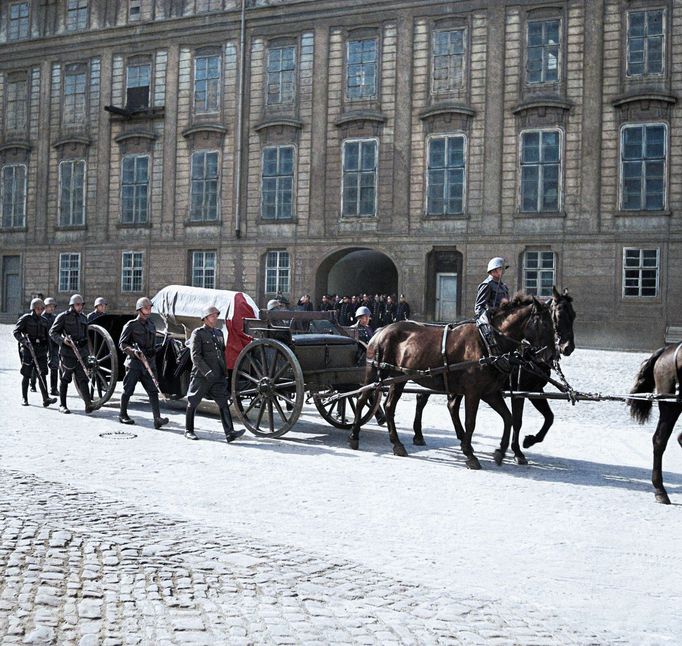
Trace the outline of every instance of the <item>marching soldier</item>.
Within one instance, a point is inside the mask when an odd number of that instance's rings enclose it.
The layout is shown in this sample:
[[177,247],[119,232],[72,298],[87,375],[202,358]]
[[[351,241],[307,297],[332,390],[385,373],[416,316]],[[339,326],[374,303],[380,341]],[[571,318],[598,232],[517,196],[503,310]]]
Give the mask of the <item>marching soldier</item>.
[[93,323],[97,319],[105,314],[108,303],[103,297],[97,297],[94,302],[94,310],[88,314],[87,318],[88,324]]
[[31,311],[21,316],[17,322],[13,332],[14,336],[20,344],[22,387],[22,406],[28,406],[28,391],[31,374],[35,370],[38,377],[38,382],[43,399],[43,406],[47,407],[57,401],[49,397],[46,382],[48,370],[49,325],[41,314],[45,308],[44,303],[40,298],[34,298],[30,304]]
[[[49,343],[48,360],[48,364],[50,375],[50,395],[59,395],[57,387],[59,372],[59,346],[50,338]],[[43,315],[48,324],[48,329],[50,329],[56,318],[55,310],[56,306],[56,299],[49,297],[44,300],[45,308]]]
[[216,328],[217,318],[220,312],[216,307],[212,306],[205,309],[202,313],[203,326],[194,330],[188,343],[193,365],[187,395],[186,428],[185,437],[194,440],[198,439],[194,431],[194,419],[196,409],[203,398],[210,397],[219,406],[222,425],[228,444],[244,434],[244,430],[235,431],[229,409],[228,390],[228,373],[225,360],[225,343],[222,332]]
[[59,345],[59,352],[61,375],[59,392],[60,404],[59,411],[64,414],[70,414],[66,399],[69,384],[75,375],[77,388],[85,404],[85,412],[89,414],[94,410],[89,393],[88,379],[84,366],[88,360],[87,318],[82,312],[84,301],[80,294],[73,294],[69,301],[69,308],[56,317],[50,329],[50,338]]
[[155,349],[156,329],[151,317],[152,303],[148,297],[141,297],[136,304],[137,317],[125,324],[120,337],[119,344],[120,350],[128,356],[125,361],[126,373],[123,380],[123,392],[121,396],[119,419],[120,423],[130,425],[136,423],[129,417],[127,409],[128,404],[138,382],[141,382],[148,395],[152,407],[154,428],[159,429],[170,421],[167,417],[161,417],[156,376],[149,372],[155,370]]

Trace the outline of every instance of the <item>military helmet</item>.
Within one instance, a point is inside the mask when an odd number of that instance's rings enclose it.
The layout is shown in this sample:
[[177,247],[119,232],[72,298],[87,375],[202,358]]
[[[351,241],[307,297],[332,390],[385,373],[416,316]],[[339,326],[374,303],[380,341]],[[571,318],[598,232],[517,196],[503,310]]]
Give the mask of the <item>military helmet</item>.
[[47,306],[52,305],[56,306],[56,300],[52,297],[47,297],[44,301],[44,305]]
[[85,303],[83,297],[79,294],[75,294],[73,295],[72,295],[69,301],[69,306],[71,306],[75,304],[81,304]]
[[203,309],[201,314],[201,318],[202,320],[206,318],[212,314],[220,314],[220,310],[216,307],[214,306],[210,306]]
[[280,308],[281,306],[281,302],[277,299],[272,299],[268,301],[266,308],[269,311],[275,310]]
[[30,304],[30,308],[32,312],[34,310],[38,307],[44,308],[44,302],[42,299],[38,298],[33,298]]
[[355,317],[358,318],[362,316],[371,316],[371,312],[369,308],[365,306],[362,306],[357,309],[355,313]]
[[142,297],[137,300],[135,308],[137,312],[138,311],[143,308],[146,307],[152,307],[152,303],[150,299],[147,297]]
[[96,307],[100,305],[106,305],[108,304],[106,300],[102,297],[97,297],[94,302],[94,306]]
[[500,268],[504,269],[508,269],[510,267],[505,262],[504,258],[500,257],[495,257],[490,260],[487,268],[487,272],[490,272],[496,269]]

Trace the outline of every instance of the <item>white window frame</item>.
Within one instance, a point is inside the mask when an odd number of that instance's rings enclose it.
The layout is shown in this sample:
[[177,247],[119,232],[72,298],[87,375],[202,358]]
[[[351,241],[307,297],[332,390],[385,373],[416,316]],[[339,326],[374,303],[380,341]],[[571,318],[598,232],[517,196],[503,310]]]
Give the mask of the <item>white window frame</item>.
[[[348,101],[360,101],[375,100],[378,96],[379,91],[380,57],[380,44],[378,35],[359,38],[351,38],[347,40],[345,60],[346,66],[345,73],[345,96]],[[366,66],[371,64],[363,62],[350,64],[350,48],[352,43],[364,42],[366,41],[374,41],[375,45],[374,76],[374,85],[372,94],[368,94],[363,90],[359,96],[353,96],[350,90],[351,86],[350,83],[351,77],[350,70],[352,64],[354,66],[361,65],[361,70],[362,83],[352,86],[365,88],[369,85],[366,82]]]
[[139,293],[143,291],[144,287],[144,251],[127,250],[122,252],[121,261],[121,293]]
[[[210,114],[219,113],[221,108],[222,68],[222,62],[220,54],[216,53],[197,54],[194,58],[194,71],[193,100],[194,112],[197,114]],[[217,79],[213,77],[198,80],[198,61],[203,60],[212,59],[213,58],[217,59],[218,65],[218,74]],[[197,97],[197,84],[201,82],[205,84],[205,107],[198,104]],[[215,105],[211,105],[210,99],[211,93],[208,88],[215,86]]]
[[[207,150],[193,150],[190,157],[190,185],[189,208],[189,221],[194,222],[208,222],[212,223],[220,221],[220,211],[221,213],[220,201],[221,179],[220,154],[218,150],[205,149]],[[203,155],[203,167],[205,172],[207,155],[216,155],[216,174],[215,178],[208,178],[205,173],[201,180],[193,180],[195,158],[198,155]],[[195,182],[201,182],[202,187],[201,192],[202,201],[201,210],[201,217],[194,217],[193,212],[193,197],[195,189]],[[210,205],[207,204],[208,188],[210,181],[215,181],[216,187],[216,192],[215,213],[214,217],[208,217]]]
[[[218,261],[217,250],[191,250],[191,273],[190,282],[192,286],[211,289],[216,289],[216,281],[218,270],[217,265]],[[207,258],[209,254],[213,256],[213,267],[207,267]],[[199,258],[201,259],[201,263],[196,263]],[[200,274],[199,278],[196,274]]]
[[[528,249],[523,252],[522,263],[522,280],[523,290],[527,293],[542,297],[552,296],[552,287],[557,284],[557,253],[549,249]],[[537,273],[536,284],[535,288],[530,287],[528,275],[531,271]],[[551,255],[552,264],[551,268],[543,267],[543,255]],[[543,284],[542,275],[551,275],[551,280],[549,286],[543,292]],[[537,254],[537,265],[533,267],[529,265],[529,254]]]
[[[28,173],[26,164],[5,164],[0,169],[0,225],[3,229],[22,228],[26,226],[27,194]],[[4,176],[6,168],[11,168],[15,169],[13,173],[13,187],[12,212],[10,217],[11,223],[5,226],[5,181]],[[16,171],[17,167],[23,169],[23,199],[19,205],[16,199]],[[17,222],[16,218],[17,214],[17,206],[20,206],[21,221]]]
[[[295,146],[290,144],[275,145],[265,146],[262,151],[261,158],[261,218],[269,222],[280,221],[290,221],[294,219],[295,215],[296,159],[297,151]],[[265,176],[265,160],[266,152],[270,150],[276,150],[277,156],[277,167],[279,170],[281,153],[282,149],[290,149],[292,152],[292,170],[291,175],[276,174]],[[264,184],[266,179],[274,179],[276,184],[275,193],[276,197],[274,218],[265,215],[265,191]],[[283,190],[281,185],[282,181],[290,178],[291,182],[291,210],[290,214],[286,215],[281,214],[279,194]]]
[[[297,48],[295,44],[283,44],[283,45],[268,46],[266,57],[266,68],[265,72],[266,84],[265,100],[267,106],[287,106],[295,104],[296,100],[297,80]],[[279,69],[275,71],[270,71],[271,55],[276,51],[282,51],[288,49],[293,50],[293,67],[284,69],[282,65],[282,57],[280,54],[280,61]],[[270,90],[274,85],[277,89],[274,100]],[[292,88],[290,92],[284,90],[289,87]]]
[[[379,139],[375,137],[368,137],[366,138],[352,138],[344,139],[341,146],[342,155],[341,166],[341,218],[376,218],[378,209],[379,166],[379,160],[380,150]],[[374,142],[376,148],[374,174],[375,178],[374,187],[374,201],[372,214],[368,215],[362,215],[358,213],[360,204],[360,195],[358,190],[358,195],[355,212],[351,214],[345,214],[345,200],[344,196],[345,190],[345,178],[346,144],[355,143],[361,143]],[[360,178],[362,174],[361,169],[357,172],[358,176],[358,181],[361,185]],[[356,171],[347,171],[351,173]]]
[[[443,28],[434,30],[431,39],[431,94],[436,96],[449,94],[464,86],[467,73],[467,44],[468,31],[466,27],[455,27],[451,28]],[[445,89],[436,89],[436,40],[440,34],[450,34],[455,32],[461,32],[462,36],[462,50],[461,54],[451,53],[441,56],[448,56],[451,64],[454,59],[452,57],[461,56],[461,76],[458,83],[451,73],[454,72],[454,65],[450,64],[447,67],[448,71],[448,87]]]
[[[30,19],[31,15],[30,6],[30,2],[11,2],[8,7],[7,13],[8,19],[8,26],[7,37],[9,41],[23,40],[30,37]],[[19,15],[17,18],[12,19],[12,11],[15,7],[20,11],[22,4],[26,10],[26,16]]]
[[[60,161],[59,165],[58,174],[59,189],[58,192],[58,221],[60,227],[81,226],[85,224],[85,219],[87,176],[87,164],[85,159],[68,159]],[[74,176],[73,167],[71,172],[70,191],[69,216],[66,222],[63,216],[63,207],[65,206],[63,202],[63,185],[62,187],[64,167],[68,165],[74,166],[81,163],[83,167],[83,180],[81,194],[81,209],[80,218],[74,215],[74,198],[75,193],[73,180]]]
[[[80,126],[84,125],[87,117],[88,68],[86,64],[68,64],[64,66],[63,85],[63,105],[62,116],[64,125],[71,126]],[[77,77],[83,76],[82,92],[75,91],[67,94],[67,78]],[[70,73],[69,68],[74,68]],[[74,87],[78,90],[78,84]]]
[[[29,100],[28,99],[28,80],[25,76],[21,77],[17,76],[16,78],[8,78],[6,82],[6,113],[5,118],[6,130],[15,132],[25,131],[28,123]],[[11,87],[23,84],[23,91],[10,91]],[[22,112],[19,111],[19,106],[22,106]],[[20,115],[22,118],[20,122]]]
[[[559,213],[563,207],[563,183],[564,161],[564,133],[562,128],[552,127],[548,128],[532,128],[523,130],[519,133],[518,146],[518,205],[519,213],[526,214]],[[556,210],[542,210],[542,194],[538,190],[538,195],[537,210],[523,210],[523,140],[525,134],[535,133],[536,132],[542,136],[543,133],[556,132],[559,134],[559,149],[557,199],[557,206]],[[544,180],[544,175],[541,171],[538,176],[539,187]],[[542,171],[544,164],[538,162],[538,165]],[[539,148],[542,149],[542,143]],[[526,164],[527,167],[532,164]]]
[[[660,280],[661,260],[660,247],[651,248],[641,247],[624,247],[622,258],[622,296],[623,300],[636,299],[656,299],[660,297]],[[651,295],[646,295],[642,294],[644,276],[643,271],[652,271],[651,267],[645,266],[643,262],[644,252],[651,252],[656,251],[655,282],[655,294]],[[634,271],[638,272],[637,283],[637,294],[626,294],[626,283],[628,279],[626,276],[627,271]],[[636,266],[626,266],[628,252],[639,252],[639,264]]]
[[[435,133],[427,137],[426,160],[425,168],[426,170],[426,178],[425,182],[426,186],[424,208],[425,215],[433,217],[443,216],[443,217],[463,215],[466,211],[467,199],[467,182],[468,160],[468,136],[463,132],[450,132],[448,133]],[[462,210],[455,213],[448,213],[446,209],[444,213],[432,213],[429,209],[430,183],[430,177],[431,173],[430,160],[431,145],[434,140],[441,139],[449,139],[459,138],[463,139],[464,162],[463,169],[462,198]],[[449,185],[446,180],[444,184],[444,191]],[[446,141],[446,156],[448,143]],[[443,168],[447,171],[447,165]]]
[[[67,0],[66,5],[66,30],[70,32],[84,30],[88,28],[89,12],[89,4],[88,0]],[[85,17],[83,20],[83,14]]]
[[[153,69],[151,60],[134,60],[128,62],[126,66],[125,83],[125,102],[128,107],[128,90],[147,87],[146,105],[142,108],[149,108],[152,103],[152,93]],[[140,82],[138,81],[131,81],[131,70],[134,69],[147,67],[149,72],[148,85],[131,85],[131,82]],[[137,74],[139,78],[139,72]]]
[[[563,45],[562,41],[563,31],[563,21],[560,16],[528,20],[526,24],[526,38],[525,42],[526,50],[526,63],[524,72],[526,84],[535,86],[539,85],[560,83],[561,79],[562,53]],[[548,80],[546,78],[549,68],[548,64],[547,51],[551,45],[543,42],[542,46],[542,61],[541,76],[540,80],[535,81],[531,81],[529,77],[529,52],[531,48],[530,43],[530,25],[537,23],[549,23],[551,22],[558,22],[558,33],[559,41],[557,44],[556,79]],[[543,35],[545,30],[543,26]]]
[[[667,11],[665,6],[659,6],[657,7],[643,7],[634,9],[627,11],[625,32],[626,42],[625,62],[626,74],[627,78],[642,78],[663,77],[666,73],[666,49],[668,45],[667,28]],[[647,14],[656,11],[662,11],[662,39],[661,68],[661,72],[646,72],[649,57],[648,53],[649,39],[648,35],[644,37],[644,59],[643,63],[644,71],[639,74],[630,72],[630,23],[631,15],[637,13],[642,13]],[[648,26],[648,16],[645,17],[646,23]]]
[[[64,252],[59,254],[59,284],[58,291],[71,293],[80,291],[81,253]],[[65,261],[72,262],[76,260],[76,266],[64,267]],[[72,283],[74,272],[76,277],[74,285]]]
[[[287,250],[283,249],[273,249],[266,251],[264,265],[265,269],[264,274],[264,290],[266,294],[289,294],[291,289],[291,256]],[[276,290],[269,290],[269,278],[273,279]],[[286,268],[281,262],[284,254],[286,254],[287,262]],[[275,263],[270,265],[270,259],[275,257]]]
[[[126,154],[121,160],[120,193],[120,223],[127,225],[147,225],[150,221],[151,188],[152,180],[152,160],[150,154]],[[124,186],[124,165],[127,160],[132,159],[139,159],[142,158],[147,158],[147,171],[145,215],[145,219],[140,219],[140,214],[136,211],[137,195],[133,197],[133,215],[132,220],[125,219],[123,192]],[[134,192],[137,193],[137,188],[140,184],[133,182],[132,186],[136,189]],[[137,165],[135,162],[135,170]]]

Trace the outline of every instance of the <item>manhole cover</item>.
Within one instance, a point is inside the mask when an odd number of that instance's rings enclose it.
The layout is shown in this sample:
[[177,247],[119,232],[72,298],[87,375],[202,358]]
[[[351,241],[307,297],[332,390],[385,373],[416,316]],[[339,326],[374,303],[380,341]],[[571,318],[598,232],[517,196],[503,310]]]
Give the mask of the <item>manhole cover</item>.
[[131,432],[119,431],[112,432],[103,432],[98,435],[103,438],[116,439],[132,439],[137,437],[137,434]]

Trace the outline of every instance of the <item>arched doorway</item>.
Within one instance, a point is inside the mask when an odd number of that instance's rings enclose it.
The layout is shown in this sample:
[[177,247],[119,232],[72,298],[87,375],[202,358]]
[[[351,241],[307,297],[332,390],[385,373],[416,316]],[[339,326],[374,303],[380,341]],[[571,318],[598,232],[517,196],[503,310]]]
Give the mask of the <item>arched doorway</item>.
[[320,299],[323,294],[339,294],[340,296],[367,293],[398,294],[398,273],[395,265],[389,257],[378,251],[367,248],[356,248],[344,249],[333,253],[320,264],[316,274],[316,299]]

